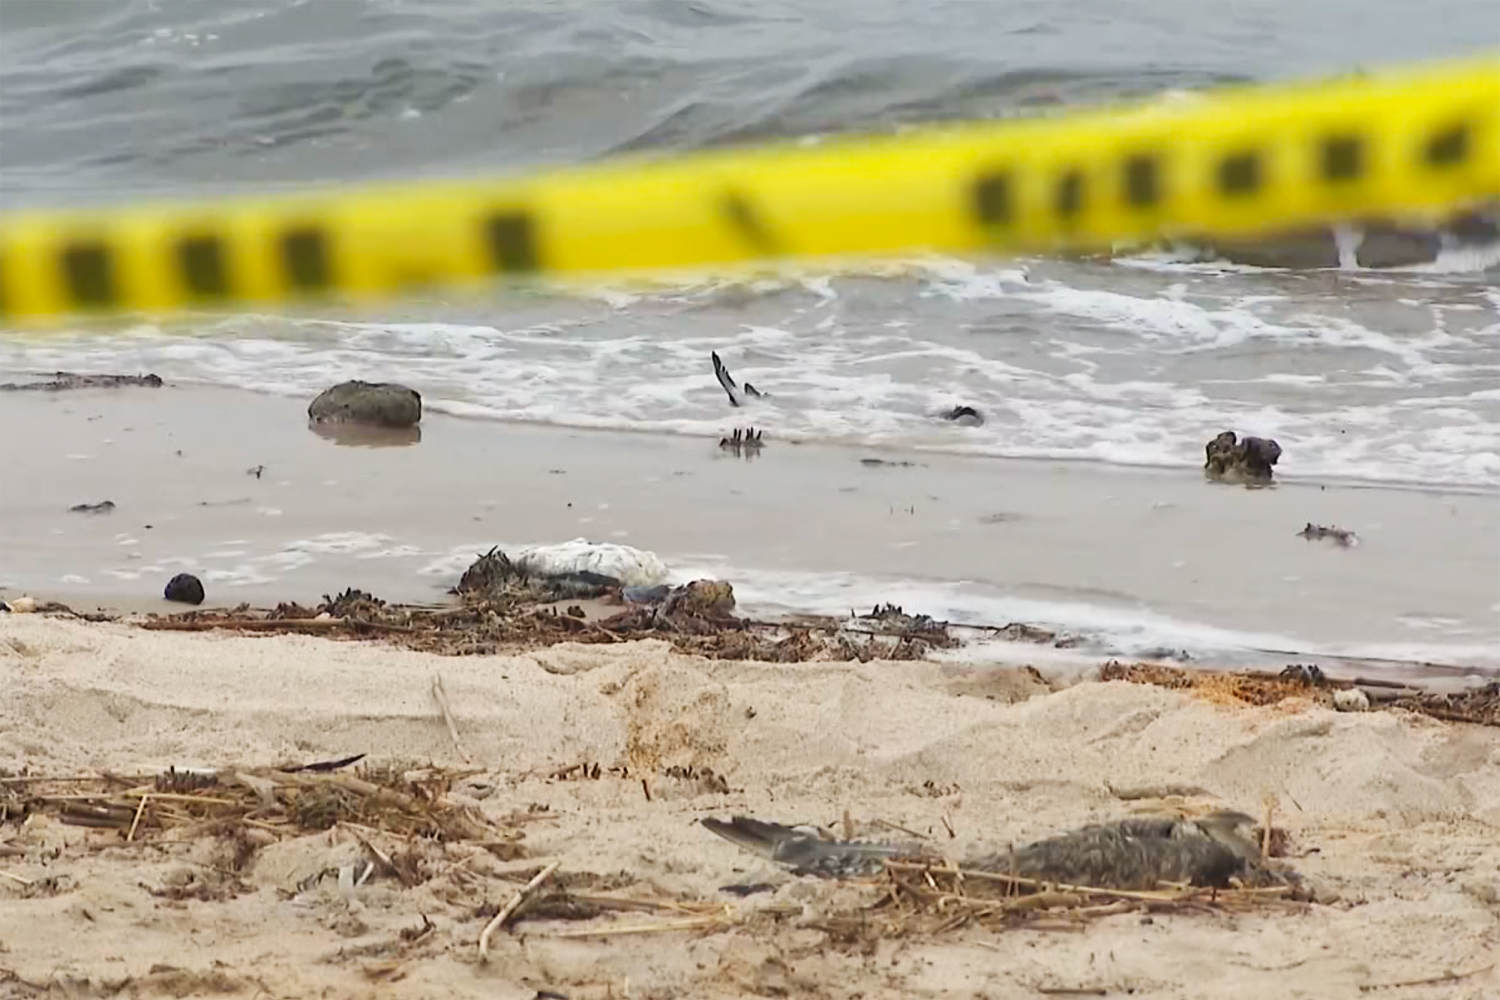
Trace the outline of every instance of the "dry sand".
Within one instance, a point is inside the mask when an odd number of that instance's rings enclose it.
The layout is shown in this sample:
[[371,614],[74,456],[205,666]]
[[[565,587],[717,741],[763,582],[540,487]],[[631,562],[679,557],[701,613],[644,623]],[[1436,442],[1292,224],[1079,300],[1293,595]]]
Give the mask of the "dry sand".
[[[1307,705],[1226,706],[1147,686],[1085,682],[1053,693],[1027,673],[917,663],[775,665],[694,660],[652,642],[548,649],[506,657],[441,658],[370,643],[158,633],[28,615],[0,616],[0,766],[53,774],[308,761],[367,751],[373,759],[461,764],[428,691],[440,671],[476,774],[460,787],[491,818],[545,808],[524,825],[526,858],[502,863],[487,855],[411,889],[380,876],[345,897],[326,882],[294,901],[283,896],[307,875],[358,856],[359,848],[339,829],[264,846],[245,867],[249,891],[222,901],[168,900],[150,890],[214,878],[227,862],[215,841],[128,844],[41,816],[0,826],[0,869],[23,880],[58,879],[51,894],[0,876],[0,995],[324,997],[1024,997],[1071,989],[1090,996],[1355,998],[1366,988],[1482,969],[1500,953],[1500,730],[1391,713],[1339,714]],[[709,835],[696,819],[740,812],[791,822],[900,824],[959,855],[1158,805],[1149,795],[1170,785],[1201,789],[1189,801],[1262,811],[1264,795],[1276,795],[1298,868],[1337,902],[1243,912],[1120,913],[1075,930],[964,930],[842,947],[813,926],[821,914],[867,900],[871,890],[793,878]],[[790,915],[747,929],[564,939],[565,922],[526,921],[496,936],[489,964],[476,963],[480,904],[509,898],[524,873],[550,860],[629,896],[716,900],[736,912],[781,905]],[[1379,993],[1401,998],[1500,996],[1500,971]],[[551,780],[549,771],[586,760],[650,775],[650,802],[637,779]],[[728,793],[660,774],[669,765],[707,766],[728,777]],[[718,887],[752,880],[778,883],[775,892],[736,900]],[[412,944],[400,938],[426,915],[436,930]],[[620,925],[657,921],[651,914],[621,914]]]

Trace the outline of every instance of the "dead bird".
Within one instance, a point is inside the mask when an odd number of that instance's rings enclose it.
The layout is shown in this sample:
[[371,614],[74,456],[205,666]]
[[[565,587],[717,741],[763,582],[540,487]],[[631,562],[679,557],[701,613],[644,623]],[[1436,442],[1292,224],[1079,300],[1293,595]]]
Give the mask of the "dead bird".
[[1283,450],[1274,439],[1249,436],[1239,440],[1234,431],[1223,431],[1205,446],[1206,459],[1204,469],[1206,477],[1212,480],[1260,485],[1269,484],[1273,477],[1272,467],[1276,464]]
[[[739,393],[739,388],[716,352],[711,352],[711,358],[715,375],[733,407],[740,407],[742,403]],[[760,398],[767,396],[746,381],[743,385],[743,392],[745,397]]]
[[1333,540],[1336,544],[1342,547],[1350,547],[1358,544],[1358,536],[1352,531],[1332,526],[1315,525],[1311,522],[1307,522],[1303,530],[1296,534],[1308,540],[1320,540],[1326,538]]
[[[1164,882],[1181,882],[1201,886],[1227,886],[1231,879],[1260,883],[1277,877],[1267,869],[1252,831],[1255,820],[1243,812],[1223,810],[1193,820],[1177,817],[1140,817],[1089,825],[1009,851],[980,855],[962,862],[963,867],[1064,884],[1119,889],[1151,889]],[[746,850],[788,867],[795,873],[830,878],[868,877],[881,873],[888,858],[938,858],[928,846],[918,843],[825,840],[812,828],[796,828],[739,816],[727,822],[707,817],[700,822],[711,831]]]
[[763,445],[763,431],[757,431],[753,426],[742,429],[736,428],[730,436],[721,438],[718,446],[722,449],[729,450],[737,454],[745,452],[758,452]]

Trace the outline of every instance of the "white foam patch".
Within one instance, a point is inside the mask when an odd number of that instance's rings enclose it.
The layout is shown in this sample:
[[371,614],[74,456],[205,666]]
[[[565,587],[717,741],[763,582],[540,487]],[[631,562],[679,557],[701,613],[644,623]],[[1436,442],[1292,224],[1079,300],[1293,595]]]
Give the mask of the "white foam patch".
[[[228,384],[306,400],[340,378],[399,379],[419,389],[430,412],[583,428],[646,430],[716,439],[734,426],[753,423],[772,441],[823,440],[984,455],[1068,459],[1187,468],[1201,464],[1201,443],[1219,429],[1274,436],[1282,443],[1284,475],[1488,487],[1500,485],[1500,400],[1491,395],[1500,375],[1500,295],[1433,273],[1339,272],[1339,291],[1307,275],[1256,275],[1161,261],[1060,272],[1057,264],[997,267],[935,258],[893,264],[858,277],[777,275],[687,286],[660,285],[560,299],[549,322],[361,322],[246,315],[205,323],[190,335],[142,325],[123,337],[66,336],[0,340],[0,369],[155,371],[170,379]],[[731,410],[708,367],[716,349],[736,376],[771,394]],[[977,407],[988,419],[982,427],[956,427],[935,415],[960,403]]]

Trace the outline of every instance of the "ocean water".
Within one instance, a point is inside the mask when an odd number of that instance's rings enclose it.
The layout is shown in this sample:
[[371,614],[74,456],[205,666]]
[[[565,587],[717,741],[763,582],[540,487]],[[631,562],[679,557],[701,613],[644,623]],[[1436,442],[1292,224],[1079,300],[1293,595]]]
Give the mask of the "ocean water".
[[[420,390],[429,409],[488,419],[717,437],[732,420],[753,423],[774,438],[1196,469],[1205,440],[1224,427],[1278,439],[1283,477],[1500,491],[1500,254],[1491,247],[1400,270],[1264,270],[1150,254],[1117,260],[903,259],[855,272],[769,267],[751,277],[705,275],[639,288],[535,289],[504,295],[415,299],[357,312],[322,306],[0,337],[0,376],[40,370],[154,371],[166,377],[306,398],[339,378],[398,379]],[[1441,0],[1433,3],[1249,0],[1229,6],[1176,1],[770,0],[749,4],[702,0],[173,0],[0,0],[0,206],[54,205],[400,176],[452,175],[583,161],[626,151],[684,149],[954,119],[1022,115],[1047,107],[1467,54],[1500,43],[1492,0]],[[732,414],[708,367],[710,350],[771,396]],[[955,427],[934,415],[961,402],[986,415],[982,427]]]

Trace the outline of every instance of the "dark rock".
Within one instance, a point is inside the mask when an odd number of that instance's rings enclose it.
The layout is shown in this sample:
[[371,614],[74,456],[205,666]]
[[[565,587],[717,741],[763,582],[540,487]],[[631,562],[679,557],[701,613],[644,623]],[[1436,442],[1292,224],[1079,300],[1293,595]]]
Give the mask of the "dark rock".
[[1233,263],[1256,267],[1298,269],[1336,268],[1340,265],[1339,249],[1333,232],[1325,227],[1253,239],[1214,242],[1207,250],[1210,257],[1220,257]]
[[1212,480],[1253,484],[1268,484],[1273,480],[1272,468],[1277,462],[1281,453],[1280,445],[1272,439],[1255,437],[1238,438],[1233,431],[1224,431],[1205,446],[1206,458],[1204,467],[1205,475]]
[[137,375],[84,375],[59,371],[50,380],[30,383],[0,383],[0,391],[36,390],[45,391],[58,391],[91,388],[112,388],[136,386],[154,388],[163,386],[163,380],[155,374]]
[[308,407],[308,416],[314,423],[335,422],[347,422],[389,427],[411,427],[421,420],[421,397],[417,392],[407,387],[392,383],[371,383],[355,380],[338,384],[319,394]]
[[205,593],[201,580],[190,574],[182,573],[176,575],[169,581],[164,589],[164,596],[166,600],[197,605],[202,603],[205,598]]
[[1500,240],[1500,205],[1493,205],[1488,208],[1464,213],[1454,218],[1445,229],[1460,245],[1492,243]]
[[1372,223],[1364,226],[1364,235],[1356,251],[1356,260],[1359,266],[1370,268],[1390,268],[1430,262],[1435,260],[1442,246],[1442,238],[1436,230],[1403,228],[1387,223]]
[[113,501],[107,499],[96,503],[82,503],[74,505],[68,509],[72,512],[89,513],[93,514],[102,513],[107,513],[114,510],[116,506]]
[[980,426],[984,424],[984,416],[975,408],[968,405],[959,405],[940,414],[942,419],[964,426]]

